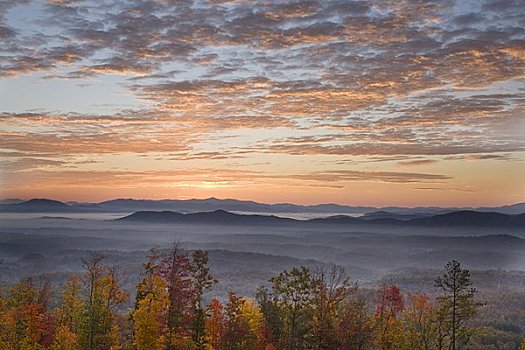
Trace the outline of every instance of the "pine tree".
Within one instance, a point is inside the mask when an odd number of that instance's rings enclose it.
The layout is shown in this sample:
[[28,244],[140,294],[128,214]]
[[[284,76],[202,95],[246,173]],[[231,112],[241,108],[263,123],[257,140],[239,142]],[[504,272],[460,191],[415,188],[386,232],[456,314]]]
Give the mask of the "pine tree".
[[472,287],[469,270],[462,269],[458,261],[452,260],[445,265],[446,272],[440,277],[435,280],[435,286],[440,288],[443,293],[438,299],[439,307],[438,315],[439,329],[439,337],[438,348],[443,349],[447,347],[453,350],[459,350],[465,348],[474,332],[467,322],[477,314],[477,310],[482,304],[475,300],[476,289]]

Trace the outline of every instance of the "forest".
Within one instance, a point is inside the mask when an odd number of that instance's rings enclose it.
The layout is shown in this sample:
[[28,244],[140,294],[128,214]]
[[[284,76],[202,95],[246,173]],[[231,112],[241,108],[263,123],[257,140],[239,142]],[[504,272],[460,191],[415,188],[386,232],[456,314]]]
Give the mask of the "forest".
[[516,338],[495,344],[494,339],[503,337],[494,330],[480,324],[479,315],[485,306],[471,280],[470,272],[454,260],[448,262],[434,282],[435,293],[427,294],[419,292],[404,293],[397,284],[384,284],[375,289],[362,288],[349,279],[343,268],[336,266],[315,268],[302,266],[283,271],[258,288],[252,299],[230,291],[226,298],[213,298],[212,288],[219,282],[211,275],[208,265],[208,253],[203,250],[186,251],[180,244],[175,244],[168,250],[151,249],[133,297],[120,284],[121,276],[118,267],[107,263],[103,255],[95,253],[82,260],[83,272],[71,275],[63,285],[54,289],[46,276],[24,279],[3,289],[0,298],[0,349],[104,350],[129,349],[143,350],[152,349],[264,350],[395,349],[449,350],[472,349],[525,349],[525,341]]

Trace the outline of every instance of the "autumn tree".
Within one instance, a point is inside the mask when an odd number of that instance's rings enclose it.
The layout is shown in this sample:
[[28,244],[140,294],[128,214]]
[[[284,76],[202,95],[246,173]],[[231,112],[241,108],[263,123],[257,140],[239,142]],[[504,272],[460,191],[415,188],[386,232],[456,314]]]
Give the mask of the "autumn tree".
[[195,298],[191,273],[191,261],[187,254],[178,243],[174,243],[168,253],[160,258],[160,275],[165,279],[167,286],[168,301],[167,320],[167,348],[170,350],[187,347],[191,347],[193,342],[191,338],[191,326],[194,308]]
[[343,268],[334,265],[328,271],[322,268],[315,274],[316,284],[316,288],[312,300],[313,311],[312,314],[312,346],[314,349],[321,350],[335,349],[339,347],[337,333],[337,328],[339,323],[340,309],[343,302],[349,298],[352,290],[348,278],[345,273]]
[[207,341],[211,346],[214,350],[219,350],[223,349],[224,331],[226,320],[224,313],[224,308],[222,304],[219,300],[214,298],[212,299],[208,308],[208,316],[205,321],[205,330]]
[[168,304],[167,284],[165,279],[159,275],[158,255],[152,250],[148,263],[144,264],[145,273],[143,279],[137,287],[137,295],[135,304],[135,308],[131,316],[133,323],[133,344],[137,350],[159,350],[164,349],[167,341],[166,336],[166,323]]
[[145,272],[144,278],[138,286],[134,312],[132,314],[134,333],[133,337],[135,346],[142,348],[161,348],[165,345],[169,349],[183,349],[190,348],[203,349],[207,339],[205,330],[206,320],[206,313],[203,304],[203,294],[217,282],[211,275],[208,266],[208,254],[201,250],[194,251],[190,257],[178,243],[174,243],[166,255],[154,249],[150,251],[149,260],[144,266]]
[[401,325],[399,319],[399,315],[404,307],[404,301],[398,285],[392,285],[388,286],[384,285],[380,289],[377,298],[378,305],[377,303],[374,319],[375,319],[375,335],[376,347],[379,349],[386,350],[388,349],[395,350],[399,347],[397,345],[398,337],[401,333]]
[[107,266],[103,263],[104,257],[100,255],[95,254],[87,259],[83,260],[83,265],[85,270],[84,279],[84,283],[87,290],[87,296],[85,304],[82,329],[80,333],[80,342],[83,347],[90,350],[101,349],[108,349],[116,345],[119,341],[115,322],[116,316],[115,312],[117,306],[127,300],[127,294],[120,288],[118,278],[116,274],[115,268]]
[[440,277],[435,280],[435,286],[441,289],[442,295],[438,297],[439,309],[438,313],[439,329],[439,340],[438,349],[448,348],[452,350],[457,350],[464,349],[468,344],[470,339],[475,330],[469,326],[468,321],[477,314],[477,311],[481,304],[475,300],[476,289],[472,287],[469,269],[462,269],[458,261],[452,260],[445,265],[445,273]]
[[285,271],[270,279],[272,286],[271,291],[260,290],[258,294],[258,299],[263,313],[266,319],[273,323],[272,328],[275,330],[278,326],[280,330],[273,334],[278,348],[288,350],[292,350],[303,349],[308,343],[312,341],[312,327],[311,323],[313,307],[312,300],[317,287],[317,282],[308,268],[303,266],[299,268],[294,268],[290,271]]
[[10,319],[11,318],[7,317],[9,308],[8,307],[8,302],[2,290],[0,290],[0,349],[7,349],[9,344],[11,342],[9,329],[11,326],[9,323]]
[[83,312],[86,306],[81,294],[81,289],[82,285],[80,279],[76,276],[71,276],[62,288],[60,306],[55,309],[56,322],[58,327],[55,341],[52,348],[59,350],[70,350],[79,349],[79,344],[78,335],[81,330],[82,326],[85,321]]
[[0,339],[0,344],[4,349],[23,350],[29,350],[45,348],[50,346],[54,340],[54,325],[53,318],[48,309],[48,304],[50,296],[50,285],[47,280],[43,280],[37,285],[31,277],[13,285],[9,290],[8,297],[4,299],[0,300],[0,306],[2,313],[0,316],[1,332]]
[[218,281],[212,277],[209,271],[208,265],[208,253],[202,250],[197,250],[192,253],[191,268],[191,275],[193,286],[194,295],[193,306],[193,318],[191,330],[192,332],[192,338],[199,350],[204,349],[205,341],[205,311],[202,305],[202,300],[204,292],[209,289]]
[[367,298],[356,288],[354,288],[352,295],[342,303],[340,310],[340,320],[337,329],[337,337],[340,348],[351,350],[362,350],[367,349],[373,338],[374,323],[370,311],[371,306]]
[[437,312],[436,308],[432,303],[428,295],[420,293],[409,295],[408,302],[403,311],[402,315],[403,335],[402,344],[400,344],[400,350],[409,350],[413,349],[426,350],[431,350],[435,348],[435,342],[437,334],[437,329],[435,321]]
[[232,292],[228,292],[228,301],[225,306],[225,314],[224,339],[224,349],[233,350],[243,350],[252,348],[257,339],[250,332],[250,327],[247,319],[243,313],[243,307],[244,301],[243,297],[238,296]]
[[101,296],[99,285],[100,281],[103,277],[104,273],[103,256],[99,255],[93,255],[88,259],[83,260],[83,266],[86,271],[84,283],[86,284],[88,297],[85,309],[85,320],[82,331],[82,342],[84,347],[90,350],[98,348],[97,342],[96,338],[101,334],[105,334],[104,330],[101,330],[104,317],[109,317],[103,313],[102,307],[103,303]]
[[267,331],[265,326],[264,317],[260,309],[255,300],[244,297],[241,306],[241,316],[246,324],[247,324],[248,332],[245,343],[247,350],[254,350],[265,349],[268,342],[267,335]]
[[77,334],[73,332],[65,325],[59,325],[56,332],[55,339],[51,347],[52,350],[80,350],[80,347],[78,343],[78,338]]
[[82,310],[86,307],[81,295],[81,287],[82,287],[80,279],[76,276],[71,276],[62,288],[60,306],[55,311],[56,318],[58,325],[67,327],[72,333],[78,333],[82,323]]
[[277,344],[281,338],[281,335],[283,331],[283,320],[277,298],[275,298],[273,294],[266,286],[262,286],[256,290],[256,300],[263,315],[264,319],[264,329],[262,330],[268,344]]

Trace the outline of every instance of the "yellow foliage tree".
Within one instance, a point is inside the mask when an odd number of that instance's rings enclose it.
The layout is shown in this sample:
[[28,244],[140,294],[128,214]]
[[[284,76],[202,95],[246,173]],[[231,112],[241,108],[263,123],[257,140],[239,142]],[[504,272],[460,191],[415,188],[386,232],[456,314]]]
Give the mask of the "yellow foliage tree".
[[247,346],[251,349],[255,349],[264,348],[265,337],[263,333],[264,323],[264,316],[262,312],[254,300],[247,298],[243,298],[243,302],[240,306],[240,315],[245,321],[248,326],[248,331],[246,335],[247,341]]
[[76,334],[70,331],[69,327],[66,325],[60,325],[56,332],[55,340],[51,348],[53,350],[79,350],[80,348],[78,344],[78,340]]
[[83,311],[85,304],[81,296],[81,280],[76,276],[72,276],[66,283],[62,289],[61,302],[60,306],[55,311],[55,317],[60,329],[66,329],[70,332],[76,334],[80,329],[82,322]]
[[165,323],[168,300],[166,281],[155,273],[145,277],[145,281],[139,285],[140,293],[144,296],[137,303],[136,308],[132,315],[134,332],[134,344],[137,350],[149,350],[164,349],[166,344],[165,329]]
[[409,350],[414,349],[429,350],[434,348],[437,330],[435,319],[437,312],[436,307],[430,303],[430,298],[425,294],[416,294],[408,296],[408,303],[402,313],[403,334],[403,338],[400,346],[400,350]]

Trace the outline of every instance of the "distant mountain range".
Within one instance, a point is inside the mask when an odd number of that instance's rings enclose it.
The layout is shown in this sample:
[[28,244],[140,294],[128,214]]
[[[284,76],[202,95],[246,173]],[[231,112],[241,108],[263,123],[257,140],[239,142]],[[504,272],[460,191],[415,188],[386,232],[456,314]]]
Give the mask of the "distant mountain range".
[[[525,227],[525,203],[495,208],[478,208],[466,210],[453,208],[435,208],[431,207],[411,208],[394,207],[382,208],[344,206],[333,204],[306,206],[290,204],[266,204],[248,201],[211,199],[200,200],[146,200],[120,199],[98,203],[81,203],[71,202],[67,203],[48,199],[32,199],[27,201],[9,200],[0,204],[0,212],[17,213],[72,213],[111,212],[134,213],[119,220],[124,221],[136,221],[154,223],[166,223],[255,225],[284,224],[347,224],[404,225],[433,227],[440,226],[515,227]],[[289,213],[300,213],[299,212],[324,214],[331,213],[341,213],[341,215],[323,217],[307,220],[299,220],[282,217]],[[363,214],[360,218],[344,214]],[[282,213],[281,217],[269,214],[277,214]]]
[[297,213],[328,214],[332,213],[347,214],[366,214],[366,219],[386,219],[407,220],[432,216],[457,211],[468,210],[480,212],[492,212],[511,215],[525,213],[525,203],[520,203],[498,207],[463,207],[459,208],[421,207],[412,208],[402,207],[384,207],[380,208],[361,206],[347,206],[335,204],[301,205],[286,203],[270,204],[230,199],[207,198],[207,199],[173,200],[152,200],[118,199],[96,203],[62,202],[49,199],[33,199],[26,201],[11,199],[0,201],[0,212],[36,213],[85,212],[117,212],[128,213],[140,211],[171,211],[181,213],[208,212],[218,210],[233,212],[276,214],[291,213]]
[[193,224],[216,225],[271,225],[294,224],[325,224],[396,225],[403,225],[433,227],[485,227],[518,228],[525,227],[525,214],[511,215],[492,212],[458,211],[426,217],[407,219],[400,219],[383,217],[374,219],[362,217],[358,218],[344,215],[340,215],[306,220],[299,220],[269,215],[248,215],[232,213],[222,210],[215,211],[183,214],[169,211],[158,212],[154,211],[140,211],[116,220],[123,222],[139,222],[155,224]]

